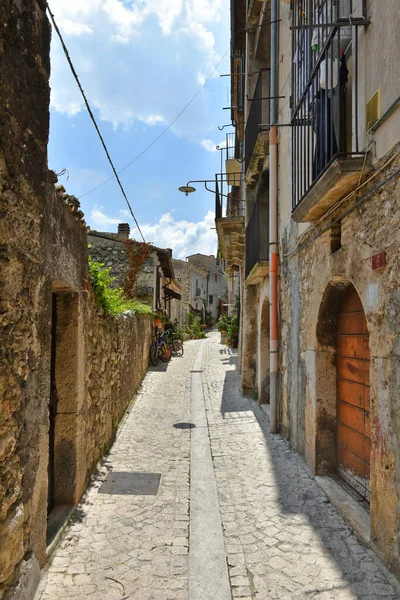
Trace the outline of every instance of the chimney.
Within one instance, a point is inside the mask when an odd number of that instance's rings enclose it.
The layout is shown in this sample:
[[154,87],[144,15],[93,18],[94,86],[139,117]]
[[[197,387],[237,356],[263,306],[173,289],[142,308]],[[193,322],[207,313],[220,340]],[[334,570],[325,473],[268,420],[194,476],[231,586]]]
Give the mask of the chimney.
[[127,223],[122,223],[118,224],[118,232],[117,236],[119,240],[127,240],[129,239],[130,231],[130,225]]

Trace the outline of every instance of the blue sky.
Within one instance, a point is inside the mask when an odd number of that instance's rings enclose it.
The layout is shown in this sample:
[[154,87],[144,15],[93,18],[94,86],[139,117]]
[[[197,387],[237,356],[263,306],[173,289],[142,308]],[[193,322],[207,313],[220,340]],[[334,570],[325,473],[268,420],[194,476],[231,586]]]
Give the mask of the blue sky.
[[[51,0],[50,5],[118,171],[126,165],[158,136],[192,98],[229,48],[229,0]],[[221,108],[229,105],[229,77],[220,78],[220,74],[229,72],[229,51],[217,71],[191,105],[166,134],[137,161],[121,173],[121,179],[147,241],[162,247],[172,247],[175,257],[183,258],[194,252],[215,253],[217,244],[214,226],[214,197],[198,183],[196,194],[186,197],[176,189],[191,179],[212,178],[220,169],[220,154],[214,147],[224,141],[226,129],[221,133],[216,126],[229,122],[230,112]],[[93,229],[115,232],[118,222],[130,221],[123,198],[115,179],[88,194],[94,188],[113,175],[63,54],[57,37],[52,34],[51,125],[49,152],[49,167],[57,172],[67,169],[70,178],[59,176],[68,193],[80,197],[87,222]]]

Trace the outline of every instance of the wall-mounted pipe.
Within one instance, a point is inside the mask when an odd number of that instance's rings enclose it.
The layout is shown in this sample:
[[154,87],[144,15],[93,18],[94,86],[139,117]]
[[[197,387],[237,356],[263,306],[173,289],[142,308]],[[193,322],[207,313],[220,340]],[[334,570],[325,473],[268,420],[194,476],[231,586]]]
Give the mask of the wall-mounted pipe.
[[278,194],[278,130],[276,126],[278,121],[278,10],[278,0],[271,0],[271,60],[270,83],[271,100],[270,107],[270,121],[271,125],[269,140],[270,173],[269,186],[269,251],[270,269],[269,273],[270,283],[270,429],[271,433],[277,433],[278,427],[277,409],[278,405],[278,355],[279,345],[278,341],[279,335],[278,310]]

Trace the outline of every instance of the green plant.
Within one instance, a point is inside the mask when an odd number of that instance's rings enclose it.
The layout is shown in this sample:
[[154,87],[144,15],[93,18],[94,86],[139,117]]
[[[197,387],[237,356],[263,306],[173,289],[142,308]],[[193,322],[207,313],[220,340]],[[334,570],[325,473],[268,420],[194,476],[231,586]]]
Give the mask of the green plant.
[[190,311],[189,311],[187,315],[187,322],[188,328],[192,328],[195,317],[194,313]]
[[186,332],[191,338],[198,339],[202,339],[206,337],[202,329],[201,317],[194,314],[193,312],[189,311],[187,317],[187,322],[188,326],[187,327]]
[[230,326],[231,321],[231,317],[229,317],[226,315],[221,315],[218,320],[217,323],[217,328],[219,332],[223,331],[227,331],[229,324]]
[[228,344],[232,346],[233,347],[237,347],[238,345],[239,327],[239,320],[237,316],[235,314],[235,316],[231,318],[231,322],[229,324],[227,328],[227,334]]
[[104,268],[104,264],[94,261],[89,255],[89,275],[90,283],[95,294],[97,300],[106,313],[115,316],[127,311],[137,314],[153,314],[152,308],[136,299],[127,300],[121,288],[111,288],[111,284],[114,278],[110,276],[110,268]]

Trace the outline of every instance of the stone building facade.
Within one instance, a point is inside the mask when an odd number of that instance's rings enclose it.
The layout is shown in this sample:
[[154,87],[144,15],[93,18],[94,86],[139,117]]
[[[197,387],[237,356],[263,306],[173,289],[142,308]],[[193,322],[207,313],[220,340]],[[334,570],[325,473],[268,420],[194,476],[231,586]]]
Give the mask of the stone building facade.
[[146,370],[152,325],[151,319],[132,316],[113,318],[101,314],[89,287],[86,225],[76,200],[54,187],[57,178],[47,168],[47,151],[49,116],[49,57],[50,29],[45,13],[45,3],[37,0],[25,0],[19,3],[4,1],[0,7],[0,20],[5,25],[0,34],[0,104],[2,108],[0,123],[0,304],[1,308],[0,387],[0,598],[33,598],[41,569],[46,563],[47,514],[54,508],[77,503],[98,460],[112,441],[118,422],[130,402]]
[[182,299],[181,305],[182,317],[182,324],[186,324],[188,311],[193,311],[205,315],[205,312],[209,313],[213,324],[217,321],[221,311],[221,305],[227,301],[228,288],[227,279],[222,267],[216,264],[216,258],[212,255],[204,255],[199,253],[187,257],[187,261],[174,259],[173,263],[176,275],[181,287]]
[[[176,315],[179,314],[180,304],[180,286],[175,277],[172,260],[172,250],[152,246],[150,254],[141,266],[136,283],[136,295],[142,301],[148,304],[155,310],[165,310],[173,321]],[[130,225],[122,222],[118,227],[118,234],[91,230],[88,235],[89,253],[93,260],[102,264],[110,270],[110,274],[114,279],[111,285],[124,289],[127,274],[130,268],[129,257],[125,243],[130,239]]]
[[[241,275],[241,309],[240,359],[243,390],[256,395],[261,403],[270,403],[270,268],[271,182],[275,173],[278,181],[277,227],[279,247],[278,274],[279,329],[278,424],[280,431],[303,456],[315,475],[328,478],[332,487],[338,482],[365,507],[366,538],[395,573],[400,575],[400,428],[397,417],[399,400],[400,276],[398,255],[400,222],[400,101],[396,84],[400,76],[400,64],[395,49],[400,20],[400,8],[397,2],[354,2],[323,0],[315,2],[274,0],[269,3],[232,0],[232,45],[235,61],[242,55],[243,77],[232,71],[233,97],[239,97],[242,88],[242,111],[234,110],[238,157],[242,162],[241,200],[245,203],[245,250],[241,260],[234,258]],[[271,127],[271,99],[272,13],[278,30],[277,61],[278,93],[278,128]],[[278,164],[276,173],[271,172],[271,144],[278,143]],[[230,224],[217,219],[217,228],[220,239]],[[220,245],[229,261],[229,242],[226,234]],[[243,112],[245,122],[243,131],[237,120]],[[327,24],[328,13],[335,24]]]

